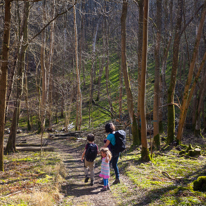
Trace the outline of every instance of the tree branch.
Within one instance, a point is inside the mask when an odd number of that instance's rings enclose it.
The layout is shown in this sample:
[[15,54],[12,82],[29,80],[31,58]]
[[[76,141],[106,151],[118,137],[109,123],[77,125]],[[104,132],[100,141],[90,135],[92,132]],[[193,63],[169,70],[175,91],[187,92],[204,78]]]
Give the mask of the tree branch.
[[198,9],[193,16],[184,26],[181,32],[180,31],[180,36],[181,36],[187,27],[192,21],[197,14],[200,10],[202,7],[203,9],[204,4],[202,4]]
[[177,106],[180,110],[180,105],[176,103],[168,103],[168,104],[160,106],[159,108],[171,105]]
[[[92,100],[92,104],[99,107],[104,110],[108,112],[112,115],[114,116],[114,114],[112,114],[112,112],[105,108],[96,103],[94,100]],[[106,113],[102,111],[103,113],[108,115],[110,115]]]
[[[72,9],[76,3],[74,5],[70,7],[65,11],[56,15],[53,19],[48,22],[40,31],[40,32],[39,32],[27,42],[29,43],[27,44],[31,43],[32,40],[36,38],[39,34],[42,34],[40,33],[44,31],[47,26],[50,26],[48,25],[60,16],[64,14],[68,11]],[[37,1],[39,0],[34,0]]]

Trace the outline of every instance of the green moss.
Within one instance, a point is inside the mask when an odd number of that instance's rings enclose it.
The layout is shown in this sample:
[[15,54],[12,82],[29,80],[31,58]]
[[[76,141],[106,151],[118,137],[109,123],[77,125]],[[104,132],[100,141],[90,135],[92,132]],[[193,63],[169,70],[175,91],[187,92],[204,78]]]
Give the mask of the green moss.
[[181,140],[177,139],[176,138],[177,145],[181,145]]
[[134,115],[132,127],[133,141],[133,145],[135,145],[139,146],[141,143],[140,135],[138,134],[140,134],[138,128],[137,122],[135,117]]
[[189,156],[193,157],[201,155],[201,150],[199,149],[195,149],[193,150],[189,150],[188,153]]
[[179,152],[179,155],[183,155],[187,153],[185,152],[187,151],[183,150]]
[[41,122],[39,121],[37,122],[37,126],[38,130],[37,128],[37,134],[40,134],[41,130]]
[[[169,144],[173,142],[174,140],[175,124],[175,112],[174,105],[169,105],[168,108],[168,131],[167,144]],[[168,96],[172,95],[168,93]],[[168,100],[169,104],[171,101]]]
[[156,148],[159,149],[160,147],[160,135],[158,134],[154,136],[154,143]]
[[193,150],[194,149],[190,143],[188,147],[186,150],[186,152],[189,152],[189,150]]
[[162,150],[163,151],[167,151],[171,150],[171,146],[167,145],[163,147]]
[[199,176],[201,177],[197,177],[199,178],[193,182],[193,187],[194,191],[206,191],[206,176]]
[[181,149],[182,147],[185,151],[187,149],[187,145],[181,144],[180,143]]
[[149,150],[146,148],[142,147],[141,155],[141,159],[142,161],[147,162],[151,160],[151,158],[149,154]]

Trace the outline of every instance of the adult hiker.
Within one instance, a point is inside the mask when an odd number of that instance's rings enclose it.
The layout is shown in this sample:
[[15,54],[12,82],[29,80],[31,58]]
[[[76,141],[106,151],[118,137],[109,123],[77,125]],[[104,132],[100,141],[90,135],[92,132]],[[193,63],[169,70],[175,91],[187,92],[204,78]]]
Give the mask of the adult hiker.
[[116,178],[114,182],[113,183],[113,184],[117,184],[120,183],[119,174],[119,172],[118,165],[117,165],[120,153],[118,151],[118,153],[114,151],[113,147],[114,147],[116,143],[115,134],[114,136],[115,131],[115,127],[113,123],[108,123],[105,125],[105,129],[106,133],[109,133],[106,139],[107,139],[106,144],[105,142],[104,147],[108,147],[111,143],[111,148],[112,156],[111,163],[113,168],[115,172]]

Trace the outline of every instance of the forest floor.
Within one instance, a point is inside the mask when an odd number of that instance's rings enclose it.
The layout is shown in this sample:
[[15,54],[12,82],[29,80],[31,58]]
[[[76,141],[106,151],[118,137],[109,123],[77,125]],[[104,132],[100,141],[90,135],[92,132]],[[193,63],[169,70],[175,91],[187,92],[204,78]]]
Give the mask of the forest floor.
[[[22,206],[31,205],[45,206],[56,205],[75,205],[79,206],[86,205],[92,206],[115,205],[206,205],[206,195],[204,192],[194,191],[192,182],[200,176],[206,175],[205,139],[195,138],[191,136],[186,137],[185,144],[193,143],[193,146],[198,145],[202,147],[202,155],[196,158],[190,158],[186,156],[180,156],[179,151],[173,146],[166,146],[163,142],[161,151],[155,151],[151,162],[145,163],[141,162],[140,157],[141,148],[128,147],[119,161],[120,177],[121,183],[117,185],[112,185],[114,178],[114,173],[112,167],[110,180],[111,187],[111,191],[101,192],[102,185],[98,184],[101,179],[99,176],[101,161],[99,156],[96,160],[95,173],[95,181],[93,186],[90,186],[90,181],[84,184],[84,171],[83,164],[80,160],[86,143],[86,134],[82,134],[81,138],[71,138],[60,140],[50,140],[45,133],[44,140],[48,142],[48,147],[54,147],[55,151],[41,152],[23,151],[5,156],[5,172],[0,172],[0,205],[18,205]],[[26,139],[28,144],[40,143],[40,136],[36,134],[28,134],[24,134],[18,135],[17,140]],[[98,134],[98,130],[95,134],[97,146],[102,147],[104,137],[102,133]]]

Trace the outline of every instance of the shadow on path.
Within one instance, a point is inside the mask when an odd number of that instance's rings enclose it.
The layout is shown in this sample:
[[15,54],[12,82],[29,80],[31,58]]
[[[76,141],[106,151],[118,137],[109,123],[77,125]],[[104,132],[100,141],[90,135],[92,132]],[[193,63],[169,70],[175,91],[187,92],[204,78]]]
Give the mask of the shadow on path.
[[96,184],[93,186],[82,184],[80,184],[76,183],[78,184],[69,184],[62,187],[62,190],[65,191],[65,195],[68,196],[72,196],[79,197],[85,195],[94,195],[99,193],[100,192],[100,188],[103,186]]

